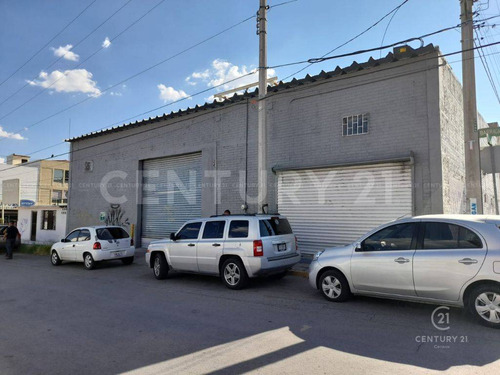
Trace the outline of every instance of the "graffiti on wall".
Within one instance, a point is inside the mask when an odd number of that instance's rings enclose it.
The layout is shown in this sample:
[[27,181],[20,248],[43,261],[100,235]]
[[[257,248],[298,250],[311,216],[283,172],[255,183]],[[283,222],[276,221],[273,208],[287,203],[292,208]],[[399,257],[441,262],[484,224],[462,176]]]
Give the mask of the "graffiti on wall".
[[122,209],[120,204],[110,204],[105,221],[106,226],[107,225],[122,226],[122,227],[131,225],[128,218],[126,218],[124,220],[125,210]]
[[29,224],[28,219],[24,218],[24,219],[17,223],[18,230],[21,234],[22,235],[28,230]]

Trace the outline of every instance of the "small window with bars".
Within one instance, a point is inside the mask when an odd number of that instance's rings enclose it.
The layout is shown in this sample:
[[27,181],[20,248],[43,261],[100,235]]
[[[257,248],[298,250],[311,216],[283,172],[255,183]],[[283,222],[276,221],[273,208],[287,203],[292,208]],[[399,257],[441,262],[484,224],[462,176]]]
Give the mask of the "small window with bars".
[[342,132],[343,136],[359,135],[368,133],[368,114],[361,114],[359,115],[355,115],[343,117],[342,128]]

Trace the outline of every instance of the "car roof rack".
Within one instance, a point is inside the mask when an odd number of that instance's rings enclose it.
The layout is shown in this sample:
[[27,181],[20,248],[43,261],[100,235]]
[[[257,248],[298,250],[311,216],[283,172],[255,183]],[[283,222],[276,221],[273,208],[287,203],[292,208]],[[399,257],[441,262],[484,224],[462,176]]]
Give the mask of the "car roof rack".
[[258,216],[281,216],[281,214],[279,213],[265,213],[257,214],[253,213],[251,214],[247,213],[245,214],[236,214],[225,215],[223,214],[213,215],[209,216],[212,218],[214,217],[233,216],[247,216],[251,217]]

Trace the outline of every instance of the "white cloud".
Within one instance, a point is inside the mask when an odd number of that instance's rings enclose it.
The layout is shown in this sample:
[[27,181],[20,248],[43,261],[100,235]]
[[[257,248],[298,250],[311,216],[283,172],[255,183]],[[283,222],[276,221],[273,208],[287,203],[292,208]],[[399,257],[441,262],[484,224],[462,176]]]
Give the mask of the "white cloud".
[[[191,85],[195,85],[200,82],[205,83],[207,87],[213,87],[222,85],[215,90],[218,92],[225,91],[250,84],[256,83],[258,80],[258,74],[247,75],[255,70],[253,70],[244,65],[241,66],[235,65],[227,61],[220,59],[216,59],[212,63],[210,68],[203,71],[193,73],[186,78],[186,82]],[[268,69],[268,77],[274,76],[276,72],[272,69]],[[215,97],[209,96],[206,101],[213,101]],[[223,83],[229,81],[232,81],[225,84]],[[236,78],[243,77],[240,79]]]
[[172,87],[168,87],[163,84],[156,85],[160,92],[159,98],[160,97],[165,103],[169,102],[173,102],[181,99],[186,98],[189,96],[182,90],[176,90]]
[[115,92],[111,91],[110,94],[112,96],[122,96],[122,93],[120,92]]
[[67,46],[61,46],[57,48],[53,48],[53,46],[51,49],[56,57],[62,57],[67,60],[72,61],[78,61],[79,59],[79,55],[70,50],[74,47],[70,44],[65,45]]
[[0,126],[0,138],[4,138],[18,140],[25,140],[25,139],[21,134],[17,133],[11,133],[4,130],[2,126]]
[[67,70],[63,72],[56,70],[49,74],[43,71],[39,74],[38,80],[26,81],[33,86],[39,86],[45,88],[49,88],[58,92],[79,92],[87,94],[90,96],[97,97],[101,95],[101,91],[97,87],[97,81],[92,80],[93,74],[85,69],[75,69],[73,70]]
[[111,46],[111,42],[109,38],[110,37],[106,37],[102,44],[102,47],[105,48],[109,48],[110,44]]

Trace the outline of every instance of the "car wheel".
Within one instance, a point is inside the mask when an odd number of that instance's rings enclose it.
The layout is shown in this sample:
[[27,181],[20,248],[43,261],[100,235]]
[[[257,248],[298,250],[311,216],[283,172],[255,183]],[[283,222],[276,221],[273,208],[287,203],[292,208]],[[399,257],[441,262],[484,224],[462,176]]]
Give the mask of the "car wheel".
[[349,286],[347,281],[343,275],[338,271],[332,270],[328,270],[321,275],[319,282],[319,288],[321,293],[327,300],[335,302],[342,302],[347,300],[351,295]]
[[164,255],[165,254],[159,253],[155,253],[153,260],[153,272],[156,279],[161,280],[166,278],[168,274],[169,269],[168,264]]
[[130,257],[122,258],[121,260],[124,265],[131,265],[134,261],[134,256]]
[[84,265],[87,270],[91,270],[95,268],[96,263],[93,258],[91,254],[87,253],[84,256]]
[[482,285],[474,289],[470,295],[468,303],[469,311],[478,322],[488,327],[500,329],[500,286],[492,284],[488,285]]
[[236,289],[236,290],[244,288],[248,283],[248,276],[245,268],[243,264],[239,259],[235,258],[228,258],[223,264],[221,268],[221,276],[222,280],[226,286],[231,289]]
[[62,262],[59,256],[58,257],[58,253],[54,250],[51,254],[51,262],[53,266],[57,266],[61,264]]

